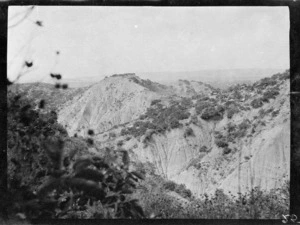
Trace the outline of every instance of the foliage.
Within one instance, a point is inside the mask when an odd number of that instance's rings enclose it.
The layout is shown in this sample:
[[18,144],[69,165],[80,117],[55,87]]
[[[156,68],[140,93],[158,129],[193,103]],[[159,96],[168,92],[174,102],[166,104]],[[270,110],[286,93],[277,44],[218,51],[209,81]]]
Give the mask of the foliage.
[[123,147],[123,143],[124,144],[122,140],[120,140],[117,142],[117,146],[121,147],[122,145]]
[[[8,99],[8,150],[9,168],[8,173],[9,181],[10,200],[5,203],[10,215],[22,214],[24,218],[140,218],[144,217],[143,211],[136,200],[132,199],[130,195],[136,187],[136,183],[144,176],[134,171],[128,172],[129,157],[127,152],[123,150],[115,151],[106,150],[104,156],[89,156],[87,152],[82,151],[88,147],[83,139],[67,137],[67,133],[56,121],[56,113],[43,113],[39,110],[33,109],[26,99],[22,99],[14,94],[9,92]],[[75,153],[85,154],[84,159]]]
[[279,96],[279,92],[277,88],[273,88],[271,89],[270,89],[264,92],[263,94],[262,101],[267,102],[269,102],[270,99],[275,99],[278,94]]
[[175,190],[173,190],[184,198],[190,198],[192,197],[192,193],[189,189],[188,190],[184,184],[179,184],[181,185],[176,185]]
[[190,127],[186,128],[186,129],[184,133],[184,136],[185,138],[191,136],[195,136],[193,129]]
[[177,186],[178,185],[174,182],[172,181],[168,181],[163,185],[164,189],[172,191],[174,191]]
[[225,154],[225,155],[230,153],[231,151],[231,149],[227,146],[225,146],[223,150],[223,154]]
[[155,105],[160,102],[162,101],[159,99],[155,99],[157,100],[152,100],[151,105],[151,106]]
[[193,115],[192,117],[191,115],[191,120],[190,121],[191,123],[196,125],[197,123],[198,125],[198,119],[197,115]]
[[197,100],[195,107],[196,112],[199,116],[201,114],[203,110],[209,107],[213,107],[213,104],[211,102],[205,101],[201,99],[202,100]]
[[168,194],[169,190],[161,189],[160,185],[165,183],[160,179],[154,178],[149,179],[146,184],[143,185],[144,189],[139,194],[139,198],[146,214],[150,218],[171,219],[169,218],[194,219],[281,219],[283,214],[289,212],[289,184],[287,183],[280,188],[266,191],[255,188],[248,192],[235,195],[231,194],[225,194],[222,189],[217,189],[214,194],[210,195],[205,194],[200,198],[189,198],[189,201],[183,201]]
[[205,145],[201,147],[199,151],[202,152],[207,152],[208,150],[207,145],[206,147]]
[[235,114],[239,112],[239,110],[237,106],[233,104],[230,104],[229,108],[228,106],[227,114],[227,118],[231,119],[233,116]]
[[149,130],[153,130],[158,133],[164,133],[170,129],[180,128],[183,125],[178,121],[187,119],[191,116],[186,107],[179,104],[174,104],[168,107],[163,108],[163,105],[156,102],[155,107],[148,108],[144,118],[148,118],[148,121],[136,121],[132,127],[124,128],[121,131],[121,135],[131,135],[135,137],[141,136],[145,134]]
[[49,173],[43,168],[50,163],[41,146],[41,141],[46,139],[47,137],[56,136],[67,137],[67,132],[63,127],[57,123],[57,115],[53,110],[49,113],[40,113],[31,106],[28,99],[15,94],[9,91],[7,100],[8,106],[7,121],[8,125],[7,130],[7,144],[8,148],[7,152],[9,164],[8,165],[8,175],[9,183],[17,188],[19,187],[17,186],[28,185],[34,189],[34,183],[41,174]]
[[223,116],[225,110],[223,106],[219,105],[215,106],[213,106],[206,108],[203,112],[201,116],[202,119],[207,120],[220,120],[224,117]]
[[113,132],[110,132],[109,134],[109,138],[115,138],[116,136],[117,135]]
[[279,113],[280,110],[277,110],[273,111],[271,115],[273,116],[271,117],[276,117]]
[[215,144],[219,147],[223,148],[228,147],[228,143],[223,139],[216,139],[215,142]]
[[252,103],[250,103],[253,108],[255,108],[255,109],[260,107],[263,106],[263,102],[261,98],[257,98],[259,99],[255,99],[250,102]]
[[276,80],[271,78],[267,78],[269,77],[265,78],[264,78],[254,84],[257,88],[261,89],[265,89],[268,86],[273,86],[277,84]]

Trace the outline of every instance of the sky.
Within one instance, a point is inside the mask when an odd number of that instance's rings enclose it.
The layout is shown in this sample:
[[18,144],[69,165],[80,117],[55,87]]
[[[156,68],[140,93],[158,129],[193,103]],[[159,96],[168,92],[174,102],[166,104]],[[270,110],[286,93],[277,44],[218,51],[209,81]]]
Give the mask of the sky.
[[[43,81],[49,77],[49,73],[60,73],[64,78],[75,79],[94,77],[102,77],[116,73],[169,72],[196,71],[202,70],[243,69],[253,68],[258,69],[275,68],[280,70],[289,68],[289,12],[287,7],[124,7],[117,7],[61,6],[36,6],[30,15],[18,25],[8,29],[8,77],[13,80],[21,71],[24,60],[33,61],[34,65],[28,73],[23,77],[23,81]],[[24,14],[28,6],[9,6],[8,26],[14,25]],[[34,22],[38,20],[42,21],[43,27],[36,26]],[[61,52],[58,56],[55,51]]]

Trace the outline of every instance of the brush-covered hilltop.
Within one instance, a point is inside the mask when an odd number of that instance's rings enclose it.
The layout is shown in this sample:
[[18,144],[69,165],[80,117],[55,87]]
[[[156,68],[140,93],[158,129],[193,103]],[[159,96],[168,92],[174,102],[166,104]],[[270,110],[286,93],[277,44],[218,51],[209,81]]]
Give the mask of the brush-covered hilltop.
[[[135,195],[144,197],[144,207],[147,212],[149,205],[145,196],[152,194],[160,195],[162,191],[157,183],[164,183],[169,198],[173,198],[181,204],[188,204],[196,199],[201,199],[221,189],[228,195],[236,196],[241,193],[247,193],[256,187],[266,191],[281,189],[290,178],[290,100],[289,96],[290,88],[289,71],[282,72],[249,84],[238,84],[222,90],[202,82],[189,80],[179,80],[169,85],[165,85],[142,79],[134,74],[119,74],[108,77],[99,82],[85,88],[61,90],[59,96],[52,97],[47,95],[57,112],[59,123],[67,130],[69,135],[84,138],[92,138],[97,148],[91,147],[89,151],[95,154],[106,147],[112,149],[125,151],[129,154],[132,168],[141,169],[148,177],[148,182],[140,184],[147,192],[140,191]],[[40,91],[48,93],[52,87],[44,85],[42,90],[33,85],[23,91],[38,100]],[[163,218],[173,218],[177,215],[172,215],[164,215]],[[179,184],[185,184],[184,189]],[[88,130],[93,130],[92,135]],[[181,188],[183,192],[177,191]]]

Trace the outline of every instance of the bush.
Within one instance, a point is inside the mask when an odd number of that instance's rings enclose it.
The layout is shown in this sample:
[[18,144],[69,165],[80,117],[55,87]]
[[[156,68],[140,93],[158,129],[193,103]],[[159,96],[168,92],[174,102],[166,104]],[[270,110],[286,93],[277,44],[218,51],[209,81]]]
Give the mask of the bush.
[[275,80],[271,78],[264,78],[262,79],[257,83],[256,84],[257,87],[262,89],[267,87],[268,86],[272,86],[277,84],[276,80]]
[[196,112],[199,116],[201,114],[203,110],[209,107],[212,107],[212,103],[205,101],[201,100],[197,100],[195,107]]
[[279,113],[279,110],[274,111],[272,113],[272,117],[276,117]]
[[113,132],[110,132],[109,134],[109,138],[115,138],[116,136],[117,135]]
[[192,128],[188,127],[188,129],[187,127],[184,133],[184,136],[185,138],[191,136],[195,136],[194,132]]
[[257,98],[259,99],[255,99],[250,103],[253,108],[258,108],[262,106],[263,106],[263,102],[261,98]]
[[183,107],[187,109],[188,108],[192,107],[193,103],[191,98],[183,98],[180,103]]
[[119,147],[123,146],[123,144],[124,144],[122,140],[119,140],[117,143],[118,148]]
[[231,119],[233,116],[235,114],[239,112],[239,110],[236,106],[232,105],[231,105],[228,110],[227,113],[227,118]]
[[219,147],[223,148],[228,147],[228,143],[223,139],[216,139],[215,142],[215,144]]
[[231,149],[226,146],[223,150],[223,154],[229,154],[231,151]]
[[282,74],[280,75],[279,80],[286,80],[290,78],[290,70],[289,69],[287,70]]
[[208,150],[207,146],[202,146],[199,151],[202,152],[207,152]]
[[173,129],[182,127],[182,123],[181,125],[178,120],[172,119],[170,122],[170,128]]
[[267,102],[269,102],[269,99],[275,99],[278,94],[279,96],[279,91],[276,89],[270,89],[272,90],[268,90],[263,93],[262,101]]
[[205,120],[220,120],[224,117],[223,116],[225,110],[223,106],[218,105],[218,106],[206,108],[203,112],[201,116],[202,119]]
[[198,119],[197,115],[193,115],[192,117],[191,115],[191,120],[190,121],[191,123],[196,125],[198,123]]
[[[33,109],[29,103],[21,99],[15,100],[13,96],[8,96],[8,163],[8,185],[9,189],[8,198],[10,198],[8,202],[2,202],[11,214],[19,213],[28,219],[75,218],[140,218],[144,217],[143,211],[136,200],[131,199],[129,195],[135,188],[135,180],[144,178],[137,173],[127,171],[128,161],[122,160],[121,168],[112,163],[113,157],[88,156],[87,144],[79,138],[68,137],[67,132],[56,123],[56,113],[43,114],[38,110]],[[76,162],[72,162],[75,154],[84,154],[85,158],[77,158]],[[104,188],[104,182],[109,188]]]
[[164,189],[171,191],[174,191],[177,185],[175,182],[171,181],[168,181],[163,185]]
[[181,185],[176,185],[176,187],[174,191],[184,198],[188,198],[192,197],[192,193],[189,189],[188,190],[184,184],[179,184]]
[[139,119],[142,120],[146,119],[148,117],[145,115],[140,115]]
[[123,128],[120,133],[121,136],[125,136],[129,134],[129,131],[125,128]]
[[151,105],[151,106],[155,105],[160,102],[162,101],[159,99],[155,99],[157,100],[152,100]]

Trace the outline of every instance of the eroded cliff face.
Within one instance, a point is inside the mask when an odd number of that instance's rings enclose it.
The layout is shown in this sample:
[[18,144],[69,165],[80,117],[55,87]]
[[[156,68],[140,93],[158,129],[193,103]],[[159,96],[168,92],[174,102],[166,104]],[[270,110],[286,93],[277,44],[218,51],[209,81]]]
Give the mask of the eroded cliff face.
[[[70,101],[66,103],[65,107],[58,113],[58,120],[61,124],[65,125],[70,135],[76,133],[85,136],[88,129],[93,129],[97,133],[107,130],[117,125],[132,121],[138,118],[149,107],[152,100],[160,97],[159,95],[136,83],[131,80],[127,77],[110,77],[92,86],[81,95],[76,97]],[[132,77],[136,77],[133,74]]]
[[[281,187],[284,181],[289,179],[290,163],[290,124],[289,79],[279,79],[274,83],[270,81],[263,81],[252,87],[242,87],[237,91],[221,92],[197,82],[192,89],[191,82],[180,81],[177,87],[171,87],[157,86],[149,81],[144,81],[133,75],[123,77],[118,76],[108,78],[92,86],[83,93],[67,103],[65,107],[59,113],[59,120],[67,129],[70,134],[76,133],[86,137],[87,129],[94,129],[96,134],[94,138],[101,143],[101,147],[112,146],[119,148],[119,144],[130,153],[131,161],[151,162],[154,166],[157,173],[170,180],[184,184],[198,197],[205,193],[214,193],[217,188],[221,188],[227,193],[235,194],[249,190],[257,186],[267,190],[274,188]],[[167,129],[163,132],[149,130],[145,133],[135,134],[122,134],[122,128],[130,128],[137,126],[136,121],[146,121],[151,124],[156,117],[151,117],[144,115],[147,109],[152,106],[152,100],[160,99],[162,104],[159,111],[173,104],[181,97],[189,97],[195,95],[201,95],[209,99],[214,104],[228,105],[221,119],[208,119],[197,112],[198,99],[191,98],[189,107],[183,102],[190,114],[190,118],[180,120],[181,126]],[[278,94],[266,100],[259,100],[256,107],[252,106],[253,100],[261,99],[266,89],[271,90],[271,94],[278,89]],[[228,115],[233,102],[238,100],[239,110],[232,116]],[[225,147],[217,144],[220,133],[225,139]],[[265,83],[270,82],[270,86],[259,86]],[[235,129],[234,135],[230,134],[230,129]],[[200,97],[200,103],[207,101]],[[187,135],[188,129],[193,131]],[[113,132],[115,137],[109,136]],[[139,119],[142,114],[145,118]]]
[[[153,135],[149,144],[145,147],[141,144],[133,150],[138,159],[144,162],[150,161],[154,164],[158,172],[168,179],[185,184],[195,195],[199,196],[205,193],[213,193],[218,187],[228,193],[235,194],[239,192],[244,192],[258,186],[264,189],[268,190],[281,187],[284,181],[289,179],[290,165],[290,121],[289,84],[287,81],[282,87],[279,96],[262,107],[264,111],[275,108],[279,109],[279,114],[275,117],[268,115],[261,116],[260,109],[240,112],[230,120],[226,118],[217,122],[208,122],[200,120],[198,125],[188,125],[194,131],[194,135],[184,137],[185,127],[168,132],[164,135]],[[224,154],[222,148],[216,146],[213,132],[217,130],[223,130],[227,126],[229,122],[237,124],[246,118],[250,120],[250,125],[245,136],[237,139],[228,146],[232,149],[229,154]],[[199,150],[204,146],[208,147],[206,153]],[[251,131],[255,125],[255,132]],[[129,144],[128,148],[133,148]]]

